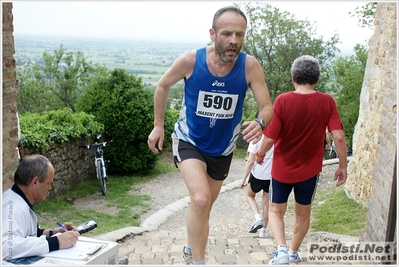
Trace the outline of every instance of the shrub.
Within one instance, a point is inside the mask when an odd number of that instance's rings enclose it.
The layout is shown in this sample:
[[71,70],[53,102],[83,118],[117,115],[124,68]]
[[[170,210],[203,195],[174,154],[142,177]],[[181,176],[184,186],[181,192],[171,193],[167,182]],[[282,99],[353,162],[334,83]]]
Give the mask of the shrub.
[[103,130],[103,124],[96,122],[93,115],[89,115],[84,112],[73,113],[71,109],[65,108],[60,110],[44,112],[41,114],[28,112],[20,116],[20,120],[21,138],[23,146],[28,147],[36,151],[39,151],[48,147],[53,143],[62,143],[67,142],[73,139],[92,139],[97,133],[101,133]]
[[141,78],[130,74],[124,69],[109,70],[106,74],[99,75],[93,79],[93,83],[87,87],[85,91],[78,101],[77,109],[80,109],[95,116],[97,120],[104,124],[104,132],[103,139],[108,140],[113,139],[112,143],[104,149],[104,155],[106,159],[110,160],[109,173],[122,175],[129,174],[145,174],[152,170],[158,157],[148,148],[147,143],[148,136],[153,128],[153,92],[144,88]]

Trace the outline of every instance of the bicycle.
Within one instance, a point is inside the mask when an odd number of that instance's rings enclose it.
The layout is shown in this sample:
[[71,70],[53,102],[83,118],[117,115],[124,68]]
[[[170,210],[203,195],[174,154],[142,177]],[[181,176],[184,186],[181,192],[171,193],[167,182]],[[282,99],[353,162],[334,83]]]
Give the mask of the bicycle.
[[99,182],[102,195],[105,195],[107,190],[106,185],[107,177],[108,179],[107,172],[107,164],[111,161],[107,160],[104,160],[103,153],[103,149],[101,149],[107,145],[107,143],[114,142],[111,140],[109,141],[99,142],[101,139],[101,135],[98,135],[96,139],[98,140],[93,144],[89,144],[80,147],[86,147],[84,148],[90,149],[94,147],[96,149],[95,156],[95,165],[97,178]]
[[[324,159],[325,160],[338,158],[338,152],[337,154],[335,143],[333,138],[331,135],[331,144],[330,148],[325,148]],[[352,147],[347,147],[347,156],[352,156]]]
[[330,148],[325,148],[324,156],[324,160],[332,159],[337,158],[338,158],[338,153],[337,153],[333,137],[331,135],[331,143]]
[[18,156],[18,158],[20,164],[23,159],[25,152],[24,154],[24,150],[22,146],[22,142],[23,141],[19,140],[16,148]]

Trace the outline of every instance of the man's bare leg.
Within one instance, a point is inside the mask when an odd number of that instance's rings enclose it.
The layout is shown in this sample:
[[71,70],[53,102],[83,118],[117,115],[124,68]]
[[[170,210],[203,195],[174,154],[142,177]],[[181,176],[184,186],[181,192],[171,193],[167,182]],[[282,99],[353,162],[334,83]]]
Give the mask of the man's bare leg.
[[254,214],[259,214],[258,205],[256,202],[255,195],[256,197],[256,193],[253,192],[250,186],[251,185],[248,185],[247,190],[247,201],[251,210],[253,213]]
[[211,178],[207,175],[205,162],[195,159],[189,159],[177,164],[190,194],[190,206],[187,218],[187,241],[191,248],[194,261],[198,261],[205,260],[205,252],[209,234],[209,219],[212,206],[219,194],[223,181],[217,181]]
[[284,220],[284,215],[286,211],[287,206],[287,202],[281,204],[277,203],[269,202],[269,222],[270,228],[271,230],[277,246],[282,245],[286,245],[285,229]]
[[264,227],[265,229],[268,224],[269,220],[269,200],[268,198],[269,194],[267,192],[263,191],[262,192],[262,218]]
[[290,246],[292,251],[298,251],[299,248],[302,242],[308,231],[310,224],[311,204],[307,205],[302,205],[296,202],[295,201],[294,207],[295,217],[295,221],[292,240],[291,246]]

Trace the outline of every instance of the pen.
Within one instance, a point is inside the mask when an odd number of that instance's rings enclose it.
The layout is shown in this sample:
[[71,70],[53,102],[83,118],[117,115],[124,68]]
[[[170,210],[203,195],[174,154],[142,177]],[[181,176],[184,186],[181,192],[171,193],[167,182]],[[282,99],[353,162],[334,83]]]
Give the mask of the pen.
[[65,231],[69,231],[59,222],[56,222],[57,225]]

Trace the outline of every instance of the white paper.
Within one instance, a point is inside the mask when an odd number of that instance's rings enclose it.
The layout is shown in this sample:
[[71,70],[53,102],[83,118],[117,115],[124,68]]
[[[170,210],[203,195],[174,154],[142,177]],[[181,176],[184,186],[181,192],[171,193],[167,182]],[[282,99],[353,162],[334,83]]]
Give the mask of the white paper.
[[42,257],[52,257],[68,259],[79,260],[88,260],[91,256],[96,254],[92,252],[97,252],[102,248],[108,245],[106,244],[108,243],[78,240],[76,244],[70,248],[68,249],[63,249],[39,255]]

